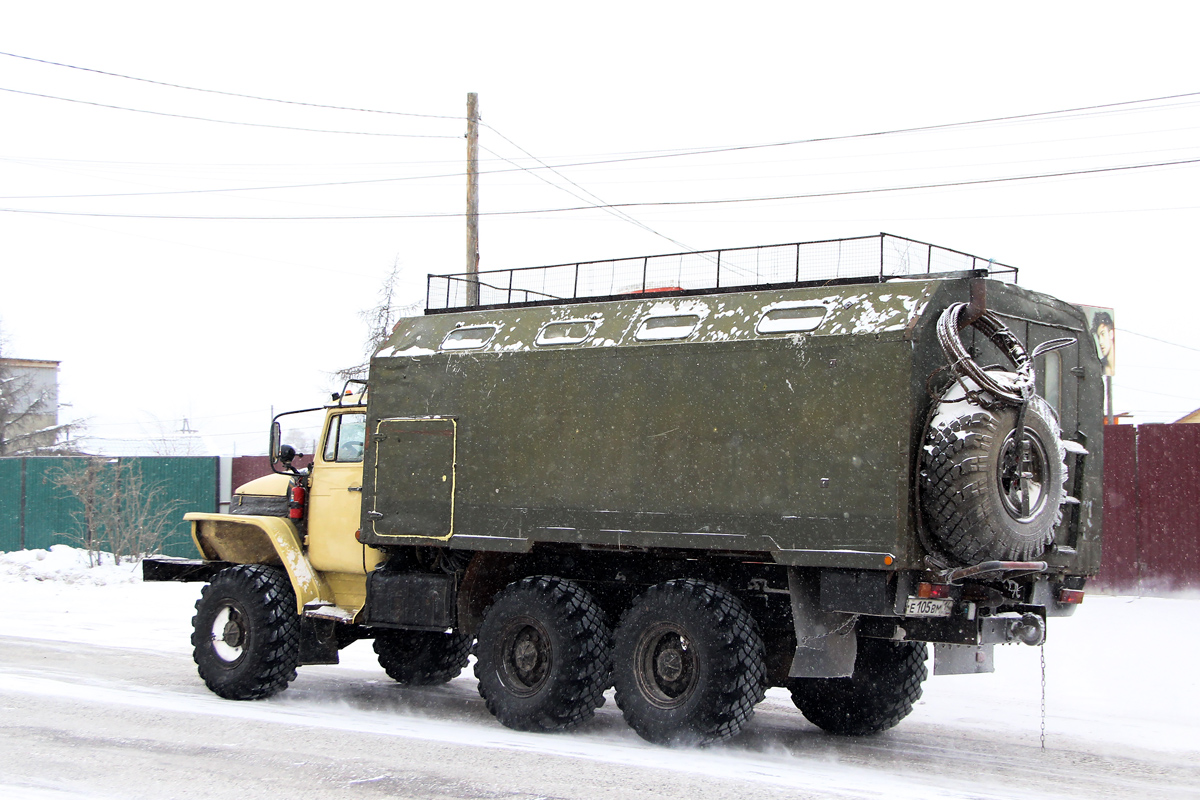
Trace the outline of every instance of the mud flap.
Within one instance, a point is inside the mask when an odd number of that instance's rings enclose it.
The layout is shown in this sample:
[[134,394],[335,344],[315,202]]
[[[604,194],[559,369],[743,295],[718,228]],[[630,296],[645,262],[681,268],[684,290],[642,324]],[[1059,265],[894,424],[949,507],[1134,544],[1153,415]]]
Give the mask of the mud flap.
[[338,623],[328,620],[302,618],[300,628],[300,655],[299,664],[304,665],[335,665],[339,663],[338,642],[334,627]]
[[798,644],[788,677],[814,678],[848,677],[852,675],[857,651],[856,614],[820,610],[820,586],[818,573],[791,567],[788,571],[792,611]]

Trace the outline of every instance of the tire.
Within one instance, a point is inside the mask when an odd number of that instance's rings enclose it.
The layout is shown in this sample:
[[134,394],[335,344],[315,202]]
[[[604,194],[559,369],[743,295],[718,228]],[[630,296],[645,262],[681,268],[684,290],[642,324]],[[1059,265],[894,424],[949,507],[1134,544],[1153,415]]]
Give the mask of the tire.
[[399,630],[381,630],[376,633],[373,645],[381,666],[391,678],[402,685],[419,686],[442,684],[458,676],[467,663],[472,639],[465,634]]
[[658,744],[687,745],[705,744],[733,738],[753,715],[755,705],[764,698],[766,687],[765,647],[752,617],[738,598],[716,585],[691,579],[670,581],[650,588],[622,618],[615,637],[614,676],[617,703],[630,727],[644,739]]
[[1015,449],[1016,407],[989,411],[963,401],[948,405],[934,417],[922,455],[922,500],[926,521],[934,538],[947,553],[967,565],[989,560],[1027,560],[1040,556],[1053,539],[1055,529],[1061,521],[1067,471],[1060,430],[1050,407],[1036,395],[1028,403],[1025,420],[1029,479],[1029,509],[1021,506],[1018,480],[1007,456]]
[[846,678],[793,678],[787,683],[794,703],[809,721],[826,731],[835,735],[860,736],[874,734],[890,729],[911,713],[914,704],[922,695],[922,683],[928,675],[926,645],[921,642],[897,642],[875,639],[859,638],[853,676]]
[[504,726],[521,731],[546,731],[569,728],[591,717],[604,700],[603,694],[611,677],[611,634],[604,612],[589,593],[575,582],[551,576],[532,576],[511,584],[499,593],[485,613],[477,637],[475,674],[488,710]]
[[193,655],[200,675],[211,692],[228,699],[247,700],[266,698],[283,690],[295,678],[300,656],[300,619],[297,613],[295,594],[288,578],[281,570],[261,565],[237,565],[220,571],[202,591],[193,620]]

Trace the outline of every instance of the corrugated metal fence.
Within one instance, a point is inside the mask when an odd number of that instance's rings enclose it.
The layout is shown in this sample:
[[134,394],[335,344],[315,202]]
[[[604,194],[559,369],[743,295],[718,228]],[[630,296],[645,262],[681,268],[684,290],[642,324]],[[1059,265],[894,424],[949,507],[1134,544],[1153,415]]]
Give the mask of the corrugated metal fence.
[[[80,502],[64,490],[56,487],[52,479],[53,472],[85,459],[36,457],[0,459],[0,552],[22,549],[43,549],[55,544],[80,545],[79,524],[72,518],[72,512],[82,509]],[[219,459],[215,457],[141,457],[119,459],[123,462],[136,462],[146,486],[161,485],[165,498],[179,502],[179,521],[167,536],[162,552],[171,555],[194,557],[196,553],[190,534],[190,524],[182,522],[182,514],[188,511],[216,512],[219,498]]]
[[1105,477],[1103,548],[1102,570],[1094,583],[1113,590],[1153,593],[1163,591],[1200,589],[1200,453],[1200,424],[1158,424],[1152,425],[1106,427],[1104,445]]
[[[1109,426],[1105,432],[1104,550],[1101,573],[1092,585],[1114,590],[1148,592],[1200,588],[1200,425],[1192,424]],[[70,513],[79,507],[78,501],[55,487],[47,475],[74,459],[52,458],[0,458],[0,552],[79,543],[78,528]],[[179,517],[186,511],[216,511],[221,498],[218,457],[150,457],[129,459],[137,462],[147,483],[161,483],[168,498],[180,500]],[[271,472],[265,456],[232,458],[232,487]],[[168,536],[165,554],[195,557],[189,526],[181,520]]]

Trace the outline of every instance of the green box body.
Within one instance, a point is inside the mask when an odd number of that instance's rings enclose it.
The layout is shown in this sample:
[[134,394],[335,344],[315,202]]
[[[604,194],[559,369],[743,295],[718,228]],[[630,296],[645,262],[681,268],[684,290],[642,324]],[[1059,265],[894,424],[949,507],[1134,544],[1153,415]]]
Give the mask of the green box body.
[[[541,543],[565,543],[594,548],[663,548],[761,555],[763,561],[798,566],[896,570],[918,568],[922,562],[914,486],[921,445],[935,392],[950,381],[934,325],[948,304],[968,301],[974,276],[964,275],[826,287],[806,287],[437,313],[403,320],[371,364],[368,406],[370,434],[364,466],[362,541],[373,546],[432,544],[464,549],[527,552]],[[1078,338],[1078,345],[1056,352],[1057,370],[1038,360],[1038,391],[1057,407],[1064,438],[1082,443],[1090,454],[1074,460],[1068,485],[1080,502],[1066,513],[1055,540],[1076,550],[1069,572],[1094,575],[1100,558],[1103,392],[1101,366],[1082,311],[1069,304],[1005,283],[984,279],[987,305],[1031,349],[1041,342],[1062,337]],[[1004,361],[991,343],[971,328],[961,334],[981,365]],[[807,315],[820,323],[810,331],[779,331]]]

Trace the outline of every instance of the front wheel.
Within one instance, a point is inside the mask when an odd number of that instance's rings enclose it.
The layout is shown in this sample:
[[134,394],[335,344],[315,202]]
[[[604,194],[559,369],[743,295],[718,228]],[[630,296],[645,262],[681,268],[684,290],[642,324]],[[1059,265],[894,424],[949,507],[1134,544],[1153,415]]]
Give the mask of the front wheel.
[[193,619],[193,655],[200,675],[209,689],[221,697],[237,700],[261,699],[282,691],[295,678],[300,656],[300,619],[297,613],[295,594],[288,578],[281,570],[263,565],[237,565],[223,570],[203,589]]

